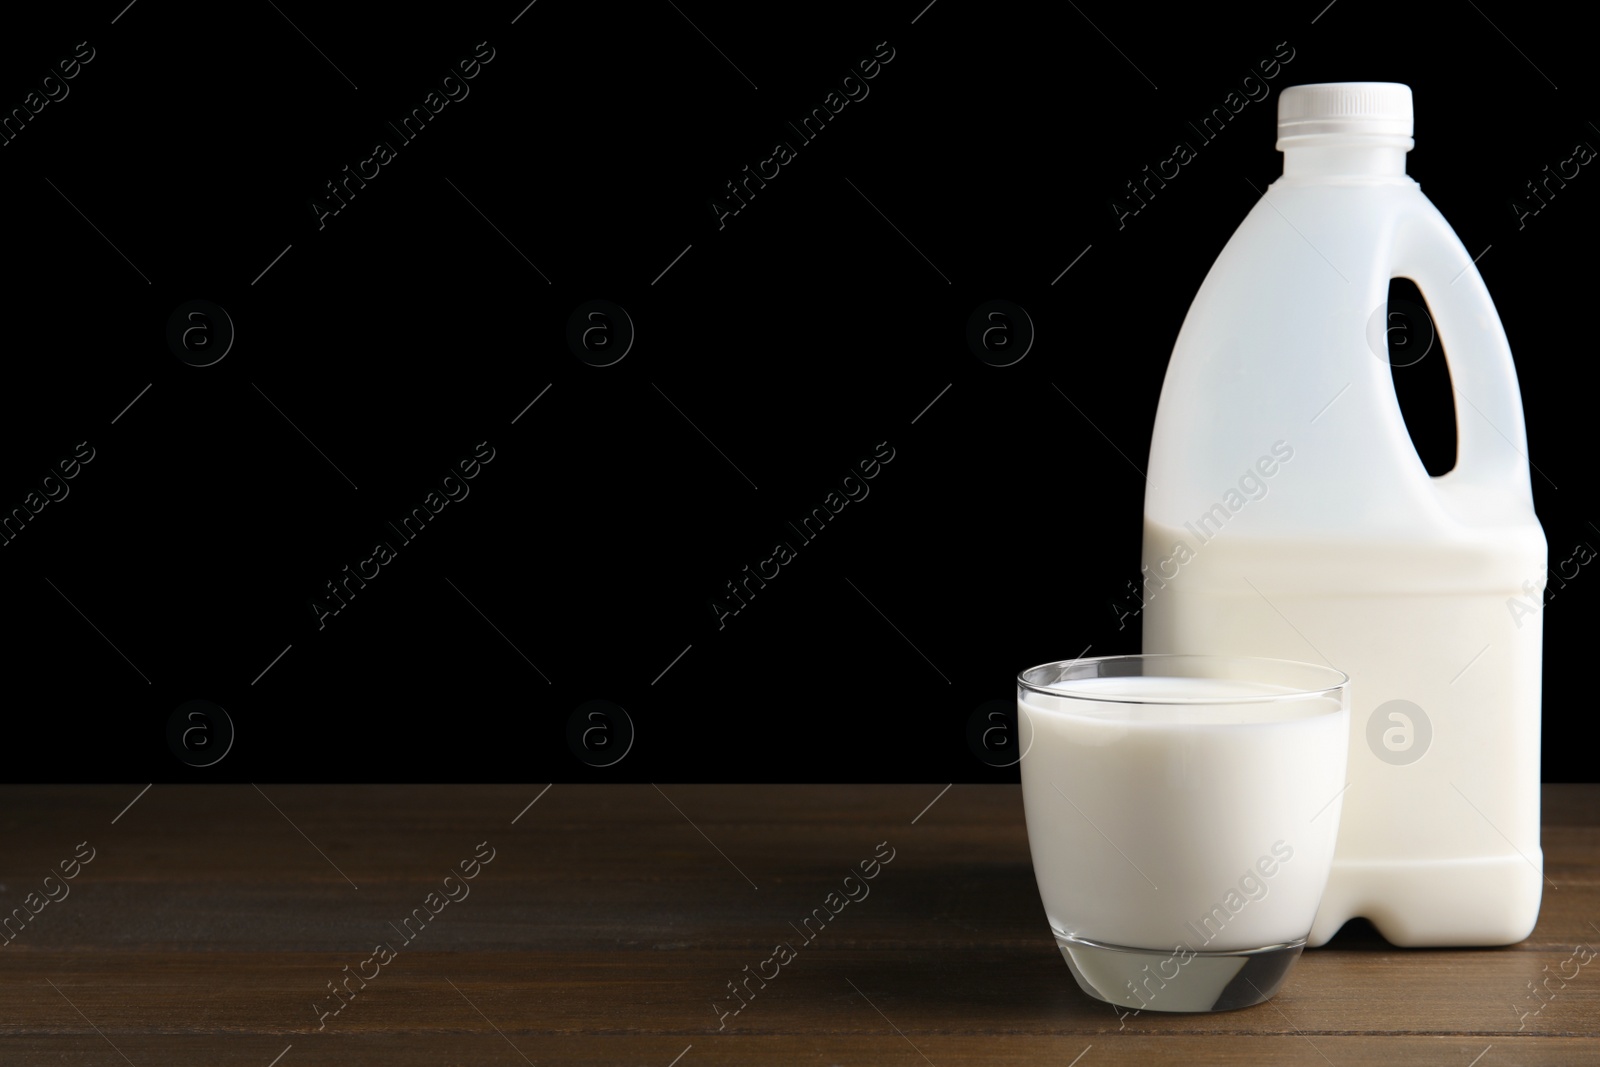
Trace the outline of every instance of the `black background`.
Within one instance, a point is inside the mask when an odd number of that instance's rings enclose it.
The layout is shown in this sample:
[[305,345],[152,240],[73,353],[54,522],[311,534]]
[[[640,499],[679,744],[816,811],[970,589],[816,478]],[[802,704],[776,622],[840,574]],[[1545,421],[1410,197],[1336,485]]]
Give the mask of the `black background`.
[[[50,13],[0,36],[0,106],[9,111],[85,39],[96,56],[0,155],[9,346],[0,430],[0,511],[16,507],[56,461],[87,439],[96,457],[0,554],[9,665],[4,748],[15,780],[1015,781],[974,756],[966,723],[985,700],[1011,701],[1017,669],[1049,659],[1139,650],[1112,606],[1136,575],[1149,436],[1167,356],[1204,272],[1282,163],[1273,146],[1277,95],[1287,84],[1399,80],[1415,89],[1417,144],[1407,166],[1479,261],[1518,357],[1538,508],[1556,562],[1599,536],[1591,476],[1593,245],[1600,181],[1585,169],[1521,227],[1511,200],[1582,141],[1599,145],[1588,36],[1533,7],[1362,3],[1188,7],[1117,5],[818,4],[772,12],[678,0],[613,7],[552,0],[412,8],[116,1]],[[1592,581],[1585,569],[1546,608],[1544,779],[1595,779],[1578,727]],[[482,440],[496,457],[454,502],[320,630],[311,602]],[[836,520],[722,629],[710,603],[882,441],[895,457]],[[711,201],[885,40],[894,57],[812,144],[720,228]],[[1119,222],[1110,202],[1259,64],[1292,48],[1265,101],[1251,104],[1137,215]],[[313,203],[482,41],[494,60],[321,229]],[[192,298],[222,305],[237,331],[227,358],[204,369],[182,363],[165,342],[168,316]],[[225,707],[238,734],[224,761],[191,769],[167,747],[169,714],[196,698]],[[988,366],[966,344],[968,314],[991,298],[1025,307],[1038,336],[1020,363]],[[568,315],[594,298],[625,307],[638,334],[624,360],[588,366],[566,344]],[[589,768],[566,741],[572,711],[594,699],[625,707],[638,735],[621,763]],[[1452,430],[1417,408],[1425,455]],[[1445,379],[1436,353],[1400,384]]]

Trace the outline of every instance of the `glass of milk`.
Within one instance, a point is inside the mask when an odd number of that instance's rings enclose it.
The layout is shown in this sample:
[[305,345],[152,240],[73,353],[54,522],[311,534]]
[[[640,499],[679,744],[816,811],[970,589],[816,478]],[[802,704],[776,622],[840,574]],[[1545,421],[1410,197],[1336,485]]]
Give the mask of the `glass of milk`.
[[1092,997],[1133,1010],[1196,1012],[1226,1010],[1261,1003],[1275,993],[1303,948],[1330,872],[1346,779],[1349,710],[1348,677],[1334,668],[1292,661],[1229,656],[1127,655],[1054,662],[1027,669],[1018,675],[1019,730],[1024,749],[1020,770],[1029,843],[1041,898],[1056,941],[1081,988]]

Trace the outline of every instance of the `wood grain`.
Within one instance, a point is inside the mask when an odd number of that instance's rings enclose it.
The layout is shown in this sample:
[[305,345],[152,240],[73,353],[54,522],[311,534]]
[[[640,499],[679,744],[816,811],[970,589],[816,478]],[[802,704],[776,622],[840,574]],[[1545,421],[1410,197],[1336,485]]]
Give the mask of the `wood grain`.
[[[8,913],[87,841],[95,857],[0,950],[0,1064],[214,1065],[411,1064],[635,1064],[860,1063],[1148,1063],[1309,1063],[1574,1064],[1600,1061],[1600,961],[1588,964],[1544,1003],[1528,987],[1561,970],[1577,945],[1600,945],[1600,785],[1545,786],[1547,888],[1537,930],[1524,944],[1493,950],[1397,950],[1360,923],[1304,957],[1270,1004],[1220,1015],[1118,1014],[1078,991],[1051,941],[1033,880],[1017,786],[955,786],[925,810],[942,787],[613,785],[317,787],[156,786],[125,810],[142,785],[1,788],[0,914]],[[864,897],[836,915],[734,1016],[727,986],[755,969],[859,862],[893,850]],[[431,898],[461,861],[493,851],[456,902]],[[328,986],[364,969],[347,999],[333,999]],[[386,965],[366,963],[380,940],[397,947]],[[409,943],[396,929],[418,907],[429,921],[413,918]]]

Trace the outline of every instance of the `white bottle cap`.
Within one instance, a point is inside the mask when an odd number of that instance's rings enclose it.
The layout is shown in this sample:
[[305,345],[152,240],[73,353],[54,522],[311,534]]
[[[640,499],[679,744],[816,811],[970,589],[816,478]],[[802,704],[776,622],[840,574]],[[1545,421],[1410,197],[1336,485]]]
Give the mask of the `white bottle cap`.
[[1370,82],[1345,82],[1289,86],[1280,93],[1278,108],[1278,149],[1283,150],[1287,144],[1306,143],[1302,138],[1382,138],[1404,143],[1407,149],[1412,147],[1413,121],[1412,92],[1409,86],[1398,83]]

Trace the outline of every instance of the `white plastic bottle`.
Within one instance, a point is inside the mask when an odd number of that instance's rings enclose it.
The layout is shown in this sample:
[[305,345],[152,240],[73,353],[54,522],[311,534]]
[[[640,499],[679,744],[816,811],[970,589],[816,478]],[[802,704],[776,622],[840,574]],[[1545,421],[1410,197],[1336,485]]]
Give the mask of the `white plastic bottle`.
[[[1142,621],[1144,651],[1258,655],[1328,663],[1352,676],[1349,772],[1334,866],[1309,942],[1322,945],[1351,917],[1366,917],[1397,946],[1498,945],[1522,941],[1536,924],[1543,882],[1539,829],[1540,693],[1545,536],[1534,514],[1520,394],[1506,335],[1471,255],[1404,169],[1412,132],[1411,90],[1390,83],[1341,83],[1288,87],[1280,97],[1278,131],[1285,168],[1228,242],[1193,301],[1167,369],[1151,447],[1145,517]],[[1386,360],[1387,290],[1392,277],[1409,277],[1422,292],[1448,360],[1457,415],[1457,464],[1445,475],[1429,477],[1407,431]]]

